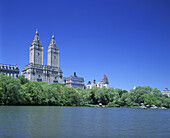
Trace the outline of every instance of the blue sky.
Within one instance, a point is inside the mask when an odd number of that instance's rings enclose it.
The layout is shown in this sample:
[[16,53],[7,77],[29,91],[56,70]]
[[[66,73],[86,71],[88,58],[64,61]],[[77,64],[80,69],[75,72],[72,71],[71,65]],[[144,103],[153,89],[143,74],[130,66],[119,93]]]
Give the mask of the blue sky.
[[54,34],[58,47],[60,50],[60,66],[64,73],[65,77],[72,75],[76,71],[78,76],[84,77],[86,82],[95,79],[100,82],[104,74],[108,77],[111,87],[129,90],[136,86],[149,86],[160,89],[161,91],[166,87],[170,88],[170,5],[170,0],[83,0],[58,0],[54,1],[50,0],[38,1],[31,0],[27,1],[19,0],[0,0],[0,63],[9,64],[13,65],[18,64],[20,71],[29,63],[29,47],[31,44],[35,34],[36,28],[38,28],[40,40],[44,48],[44,64],[47,65],[47,48],[50,43],[52,34]]

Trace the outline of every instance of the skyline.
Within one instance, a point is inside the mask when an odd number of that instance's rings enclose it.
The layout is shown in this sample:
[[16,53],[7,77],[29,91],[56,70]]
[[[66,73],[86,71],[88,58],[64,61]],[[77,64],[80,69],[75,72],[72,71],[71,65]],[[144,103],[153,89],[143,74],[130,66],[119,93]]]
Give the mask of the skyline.
[[170,12],[170,1],[151,0],[149,1],[144,0],[138,1],[131,0],[127,1],[123,0],[119,1],[106,0],[108,1],[98,0],[90,0],[83,1],[74,0],[70,1],[66,0],[62,1],[33,1],[25,2],[18,0],[14,1],[10,0],[0,0],[0,63],[13,65],[18,64],[21,73],[22,69],[29,63],[29,48],[35,35],[36,29],[38,29],[40,40],[44,48],[44,65],[47,65],[47,50],[51,40],[52,35],[54,34],[57,45],[60,50],[60,67],[63,71],[64,77],[68,77],[77,71],[77,76],[84,77],[85,79],[85,84],[94,79],[98,82],[101,81],[104,74],[108,77],[110,87],[121,88],[129,91],[131,89],[135,86],[150,86],[154,88],[158,88],[162,92],[166,87],[170,89],[170,59],[169,55],[170,47],[170,20],[169,16]]

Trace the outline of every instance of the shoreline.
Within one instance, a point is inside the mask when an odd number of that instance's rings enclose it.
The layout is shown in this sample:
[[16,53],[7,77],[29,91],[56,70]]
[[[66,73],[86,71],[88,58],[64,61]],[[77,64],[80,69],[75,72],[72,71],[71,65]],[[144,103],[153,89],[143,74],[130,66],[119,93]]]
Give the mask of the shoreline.
[[138,109],[145,109],[143,110],[152,109],[166,110],[170,109],[170,108],[159,107],[157,108],[144,108],[133,106],[129,107],[125,106],[119,107],[115,107],[101,106],[97,105],[87,106],[64,106],[50,105],[0,105],[0,107],[5,107],[10,106],[8,107],[12,106],[16,106],[25,107],[23,106],[27,107],[31,106],[30,107],[36,106],[34,107],[38,106],[42,106],[43,107],[44,106],[45,107],[49,106],[47,107],[55,107],[53,106],[60,107],[86,107],[101,108],[131,108],[135,109],[133,108]]

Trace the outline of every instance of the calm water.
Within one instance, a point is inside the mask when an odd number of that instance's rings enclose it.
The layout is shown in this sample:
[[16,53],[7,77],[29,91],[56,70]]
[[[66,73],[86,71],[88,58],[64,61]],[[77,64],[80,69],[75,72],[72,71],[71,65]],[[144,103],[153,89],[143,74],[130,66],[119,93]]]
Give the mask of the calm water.
[[102,137],[170,137],[170,110],[161,110],[155,109],[145,110],[141,109],[119,108],[106,108],[84,107],[66,107],[44,106],[7,106],[5,107],[0,107],[0,137],[53,137],[80,138],[93,137],[97,138]]

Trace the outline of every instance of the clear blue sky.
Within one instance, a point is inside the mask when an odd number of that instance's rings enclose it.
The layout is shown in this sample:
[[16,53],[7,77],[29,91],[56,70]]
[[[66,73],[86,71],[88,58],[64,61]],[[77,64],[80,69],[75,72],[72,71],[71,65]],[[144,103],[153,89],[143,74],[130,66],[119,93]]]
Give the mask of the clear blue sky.
[[44,0],[40,1],[30,0],[0,0],[0,63],[9,64],[13,65],[17,64],[22,72],[23,67],[29,63],[29,47],[31,44],[35,34],[36,29],[38,27],[40,39],[44,48],[44,64],[47,65],[47,48],[50,43],[52,34],[54,34],[58,47],[60,50],[60,66],[64,73],[64,78],[73,74],[73,72],[77,72],[77,75],[85,78],[86,82],[95,79],[100,82],[104,74],[108,77],[111,87],[129,90],[136,86],[149,86],[160,89],[161,91],[166,87],[170,88],[170,0],[85,0]]

